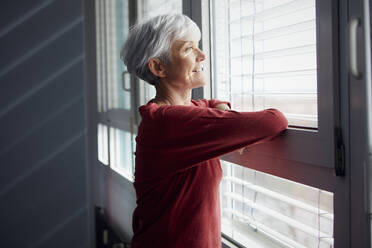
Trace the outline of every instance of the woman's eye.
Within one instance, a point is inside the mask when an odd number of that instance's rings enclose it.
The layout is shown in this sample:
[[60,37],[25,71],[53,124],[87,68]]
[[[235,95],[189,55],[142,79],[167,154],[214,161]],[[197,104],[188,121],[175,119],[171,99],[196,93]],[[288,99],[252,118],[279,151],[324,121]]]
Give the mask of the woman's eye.
[[191,50],[193,47],[187,47],[186,50],[187,51]]

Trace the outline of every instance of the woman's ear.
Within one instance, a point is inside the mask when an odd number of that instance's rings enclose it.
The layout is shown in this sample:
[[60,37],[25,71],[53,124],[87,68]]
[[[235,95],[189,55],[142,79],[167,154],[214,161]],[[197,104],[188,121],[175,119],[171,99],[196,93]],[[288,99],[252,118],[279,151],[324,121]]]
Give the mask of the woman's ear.
[[166,75],[165,67],[163,63],[157,58],[151,58],[148,63],[149,70],[156,76],[162,78],[164,78]]

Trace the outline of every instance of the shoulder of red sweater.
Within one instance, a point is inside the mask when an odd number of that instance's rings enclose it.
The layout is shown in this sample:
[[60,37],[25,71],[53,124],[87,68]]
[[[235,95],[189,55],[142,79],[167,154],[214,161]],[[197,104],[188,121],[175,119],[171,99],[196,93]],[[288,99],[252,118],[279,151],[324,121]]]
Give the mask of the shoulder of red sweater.
[[194,105],[202,107],[208,107],[208,100],[204,99],[200,99],[196,100],[191,99],[191,101]]

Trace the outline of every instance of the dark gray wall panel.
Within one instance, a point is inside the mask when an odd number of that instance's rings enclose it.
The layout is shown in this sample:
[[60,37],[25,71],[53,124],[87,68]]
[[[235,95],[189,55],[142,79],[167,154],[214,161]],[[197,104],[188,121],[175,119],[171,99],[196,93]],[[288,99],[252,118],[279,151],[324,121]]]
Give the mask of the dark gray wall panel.
[[70,140],[80,133],[84,128],[84,117],[82,114],[84,101],[81,99],[64,112],[49,122],[43,127],[37,130],[24,141],[0,158],[4,166],[0,167],[0,188],[8,187],[8,185],[30,171],[44,165],[46,161],[52,158],[54,154],[68,145]]
[[33,94],[41,88],[49,84],[82,61],[82,38],[81,36],[83,31],[81,22],[79,25],[76,25],[59,38],[44,48],[39,52],[10,71],[0,77],[0,117],[11,110],[14,105]]
[[1,51],[0,68],[1,68],[18,59],[25,55],[32,50],[36,48],[45,41],[51,38],[53,34],[64,28],[68,24],[81,16],[82,8],[80,1],[68,0],[62,1],[54,1],[53,3],[42,9],[36,14],[1,37],[0,42]]
[[61,1],[55,0],[20,0],[16,1],[1,1],[0,6],[2,13],[0,20],[0,196],[0,247],[30,247],[90,247],[91,237],[89,231],[88,211],[89,207],[87,180],[86,149],[86,126],[85,119],[83,27],[82,1],[70,0]]
[[[86,237],[82,235],[81,230],[88,230],[86,226],[86,221],[87,215],[86,208],[82,208],[77,211],[72,217],[73,218],[68,219],[63,227],[52,235],[47,237],[45,241],[42,245],[38,246],[40,248],[52,248],[50,247],[56,248],[77,247],[81,247],[81,248],[85,247],[90,248],[86,242]],[[63,244],[60,240],[64,240]]]
[[105,171],[106,174],[104,182],[106,182],[106,192],[102,196],[104,199],[104,207],[108,218],[110,223],[115,229],[119,231],[122,239],[129,243],[133,235],[132,224],[132,215],[134,210],[136,206],[136,195],[133,183],[129,181],[121,175],[106,166]]
[[0,9],[3,10],[0,16],[0,30],[7,30],[11,27],[14,27],[14,24],[18,24],[31,15],[36,12],[37,13],[38,11],[52,2],[56,0],[30,0],[28,1],[22,1],[22,3],[19,1],[0,1]]
[[[71,158],[76,158],[74,162],[84,164],[84,159],[81,155],[84,151],[84,134],[80,134],[75,142],[43,166],[19,183],[9,191],[1,195],[1,198],[4,203],[0,214],[0,218],[8,224],[1,227],[0,231],[4,236],[7,244],[18,244],[14,247],[26,247],[47,233],[51,231],[70,216],[76,211],[85,206],[86,196],[85,188],[80,185],[85,179],[85,172],[84,168],[75,164],[71,163]],[[67,170],[73,172],[75,173],[66,173]],[[18,238],[21,234],[22,239]]]
[[[2,123],[2,128],[0,131],[0,135],[2,138],[0,141],[0,157],[9,149],[26,137],[23,137],[33,131],[36,128],[42,128],[41,125],[45,124],[44,122],[52,118],[53,118],[71,104],[70,101],[75,102],[78,97],[82,98],[82,92],[83,88],[81,83],[83,80],[82,62],[80,62],[47,85],[36,92],[34,96],[27,99],[2,117],[0,119]],[[17,121],[21,118],[21,122]],[[39,111],[35,111],[36,108]]]

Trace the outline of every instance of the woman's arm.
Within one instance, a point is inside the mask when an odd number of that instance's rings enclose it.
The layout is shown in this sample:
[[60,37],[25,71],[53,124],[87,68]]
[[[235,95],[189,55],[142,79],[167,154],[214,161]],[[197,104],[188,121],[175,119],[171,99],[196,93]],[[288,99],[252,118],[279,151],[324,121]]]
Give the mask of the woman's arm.
[[140,136],[137,144],[142,148],[137,150],[137,159],[145,159],[156,164],[163,165],[155,171],[149,170],[145,173],[166,174],[186,169],[200,162],[211,159],[241,148],[258,143],[270,140],[278,135],[287,128],[288,123],[287,120],[281,112],[275,109],[269,109],[261,111],[251,112],[224,111],[212,108],[205,108],[185,106],[163,106],[156,111],[157,127],[156,131],[150,131],[146,133],[146,138],[151,144],[144,142]]
[[[219,103],[216,105],[215,106],[216,109],[225,110],[229,110],[231,109],[227,103]],[[238,151],[241,156],[243,153],[246,148],[247,147],[242,147],[244,148],[240,148]]]

